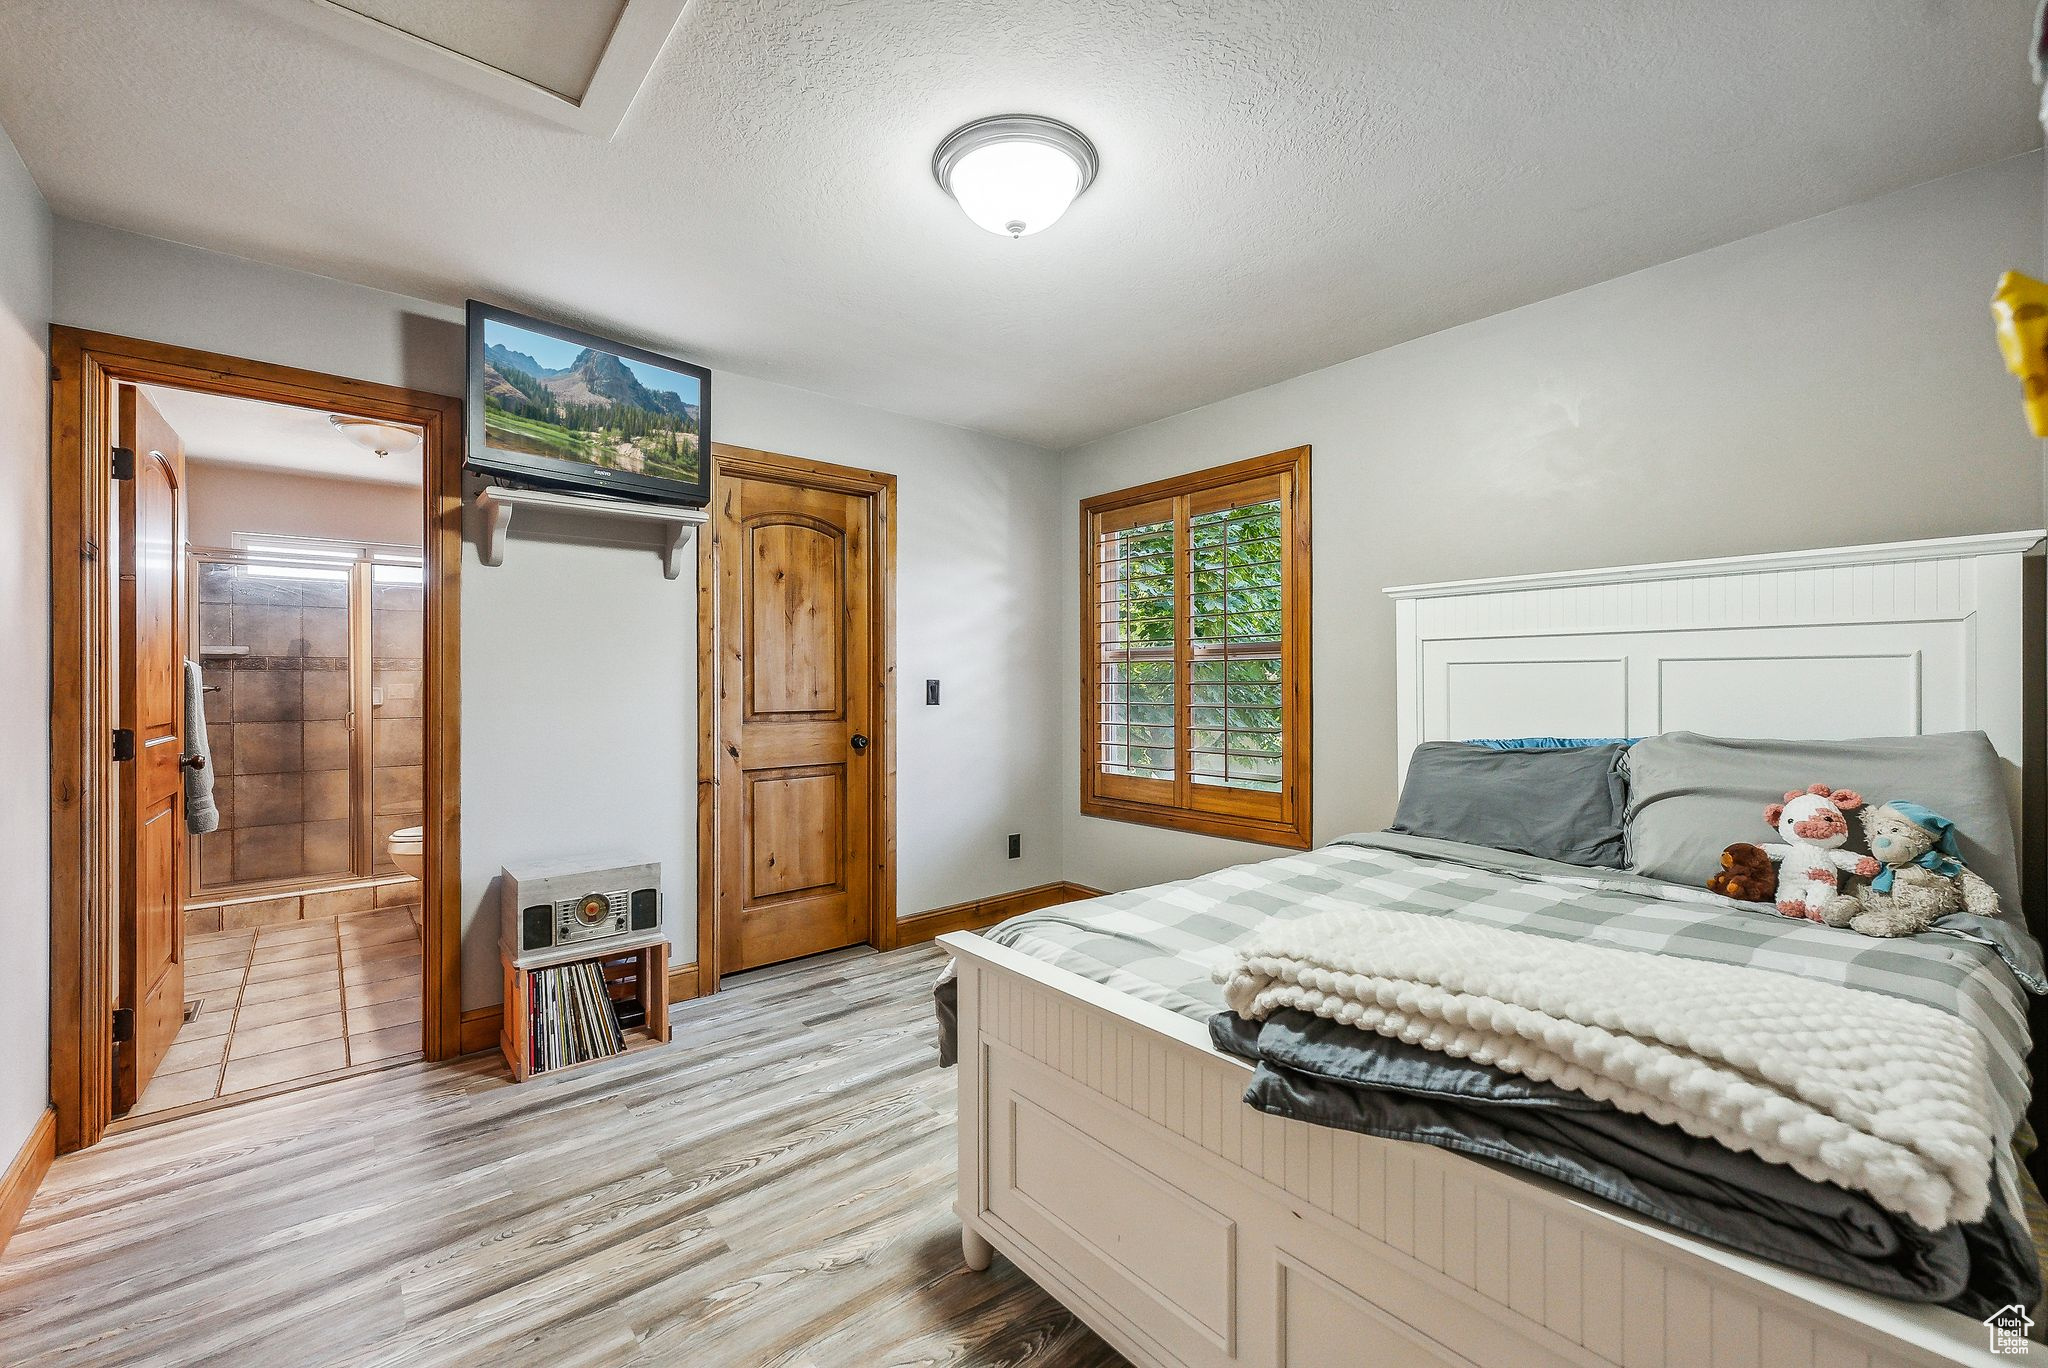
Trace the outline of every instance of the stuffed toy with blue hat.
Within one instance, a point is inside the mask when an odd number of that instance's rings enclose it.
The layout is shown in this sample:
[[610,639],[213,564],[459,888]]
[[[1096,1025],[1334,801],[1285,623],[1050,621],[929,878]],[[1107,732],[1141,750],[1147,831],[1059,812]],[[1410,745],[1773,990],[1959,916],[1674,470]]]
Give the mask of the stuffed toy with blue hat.
[[1865,887],[1831,900],[1822,917],[1830,926],[1846,927],[1870,936],[1891,937],[1917,934],[1944,917],[1963,911],[1987,918],[1999,915],[1997,893],[1964,863],[1952,821],[1914,802],[1894,800],[1863,813],[1863,827],[1871,852],[1883,867]]

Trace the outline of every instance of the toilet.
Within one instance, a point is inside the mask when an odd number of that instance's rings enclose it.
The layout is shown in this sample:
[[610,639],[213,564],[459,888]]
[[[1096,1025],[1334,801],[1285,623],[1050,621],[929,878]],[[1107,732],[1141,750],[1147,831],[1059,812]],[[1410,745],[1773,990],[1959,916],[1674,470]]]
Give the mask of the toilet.
[[388,839],[387,848],[390,858],[399,870],[418,881],[423,879],[424,861],[424,826],[411,826],[394,831]]

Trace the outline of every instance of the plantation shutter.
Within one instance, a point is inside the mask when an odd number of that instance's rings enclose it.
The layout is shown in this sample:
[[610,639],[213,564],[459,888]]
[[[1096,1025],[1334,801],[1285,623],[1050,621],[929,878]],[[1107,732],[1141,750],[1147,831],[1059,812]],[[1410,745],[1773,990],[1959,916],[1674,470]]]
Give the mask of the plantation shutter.
[[1306,449],[1088,501],[1084,506],[1084,737],[1083,810],[1094,814],[1295,845],[1307,845],[1308,754]]
[[1283,657],[1284,564],[1282,534],[1284,492],[1278,477],[1207,493],[1192,500],[1188,527],[1190,619],[1190,777],[1195,783],[1267,792],[1280,790],[1284,776],[1285,663]]
[[1102,792],[1138,801],[1168,801],[1179,770],[1178,563],[1175,500],[1139,504],[1100,515],[1095,526],[1095,606],[1097,669],[1094,703]]

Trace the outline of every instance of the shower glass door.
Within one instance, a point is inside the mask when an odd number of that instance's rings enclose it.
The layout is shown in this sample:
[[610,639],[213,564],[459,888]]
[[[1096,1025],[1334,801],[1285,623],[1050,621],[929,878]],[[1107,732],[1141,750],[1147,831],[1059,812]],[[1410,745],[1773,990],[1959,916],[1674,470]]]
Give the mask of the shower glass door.
[[378,846],[373,800],[375,694],[372,602],[381,587],[375,571],[416,550],[238,533],[235,547],[191,552],[193,650],[201,669],[219,829],[191,839],[189,893],[212,896],[256,889],[287,890],[367,878],[389,866]]

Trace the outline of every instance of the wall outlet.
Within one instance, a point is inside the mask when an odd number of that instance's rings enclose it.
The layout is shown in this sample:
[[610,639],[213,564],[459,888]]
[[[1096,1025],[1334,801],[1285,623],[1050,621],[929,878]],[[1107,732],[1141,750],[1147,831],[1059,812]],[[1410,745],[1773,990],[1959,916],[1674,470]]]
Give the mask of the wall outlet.
[[938,705],[940,701],[940,681],[936,679],[927,679],[925,683],[925,701],[927,705]]
[[1010,834],[1008,838],[1008,858],[1016,859],[1021,857],[1021,834]]

